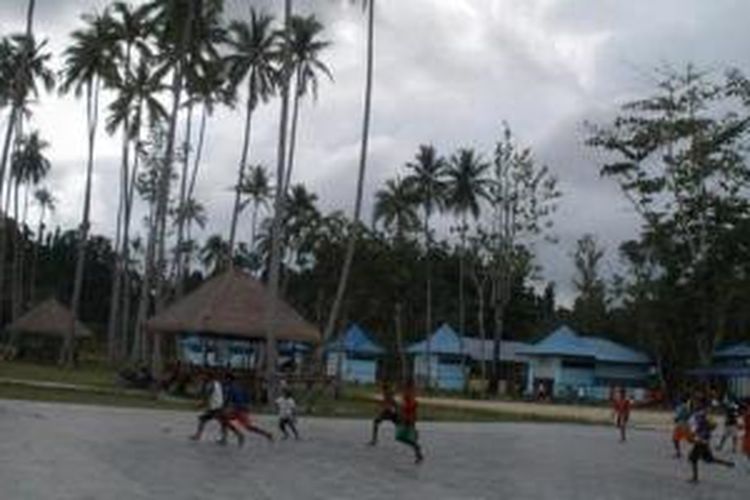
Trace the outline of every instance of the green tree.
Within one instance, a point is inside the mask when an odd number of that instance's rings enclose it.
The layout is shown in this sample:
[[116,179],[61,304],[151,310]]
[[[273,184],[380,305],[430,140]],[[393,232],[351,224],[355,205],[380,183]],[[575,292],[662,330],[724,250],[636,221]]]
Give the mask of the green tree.
[[94,162],[94,150],[99,111],[99,94],[103,85],[108,85],[116,81],[117,75],[115,62],[118,57],[118,49],[111,31],[112,19],[106,11],[102,14],[84,15],[82,19],[86,26],[71,33],[72,43],[65,51],[65,67],[61,89],[64,94],[72,90],[75,96],[80,97],[85,91],[88,138],[88,147],[82,218],[79,233],[79,251],[74,280],[74,289],[71,307],[74,319],[70,331],[65,341],[61,359],[66,365],[71,366],[73,362],[73,352],[75,323],[79,316],[90,221],[91,192]]
[[601,276],[601,262],[605,253],[604,249],[600,247],[594,236],[590,234],[584,234],[576,243],[576,247],[573,257],[575,268],[575,276],[573,280],[573,284],[578,294],[574,302],[573,315],[576,325],[583,331],[590,334],[601,334],[605,328],[607,317],[607,294],[606,285]]
[[416,195],[409,185],[398,178],[386,181],[384,188],[377,191],[375,195],[375,203],[373,213],[373,223],[382,222],[383,228],[393,236],[399,242],[403,241],[420,227],[419,217],[415,205]]

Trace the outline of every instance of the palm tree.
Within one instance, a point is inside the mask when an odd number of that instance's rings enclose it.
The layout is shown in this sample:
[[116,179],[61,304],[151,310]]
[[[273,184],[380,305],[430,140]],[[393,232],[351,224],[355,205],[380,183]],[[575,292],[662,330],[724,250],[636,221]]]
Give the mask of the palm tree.
[[200,259],[206,270],[212,275],[218,274],[227,266],[230,260],[229,247],[227,241],[222,239],[220,235],[212,235],[206,242],[200,251]]
[[76,97],[80,97],[85,89],[88,133],[88,154],[82,219],[79,231],[79,243],[72,302],[72,326],[64,344],[62,360],[69,366],[73,363],[73,344],[75,325],[78,317],[83,284],[84,267],[89,227],[95,140],[98,121],[99,95],[102,85],[110,85],[117,80],[116,62],[119,56],[111,28],[112,20],[108,13],[85,15],[82,18],[87,27],[72,32],[73,43],[65,51],[65,67],[61,92],[66,93],[72,89]]
[[117,61],[123,72],[117,77],[118,98],[109,106],[110,114],[107,125],[107,131],[112,134],[120,125],[122,129],[122,141],[120,195],[117,216],[115,242],[115,263],[113,268],[112,287],[110,298],[110,309],[107,334],[108,358],[113,361],[120,350],[116,344],[122,285],[122,278],[128,259],[127,251],[129,244],[124,234],[124,226],[129,226],[130,208],[129,204],[130,182],[130,153],[131,143],[137,134],[130,125],[133,94],[133,85],[135,69],[138,61],[143,62],[152,56],[148,43],[147,14],[145,7],[134,8],[122,2],[116,2],[112,7],[112,20],[109,26],[112,31],[113,42],[121,46],[117,54],[123,59]]
[[[420,145],[414,161],[406,164],[411,173],[404,181],[410,184],[415,192],[417,200],[421,205],[423,210],[423,223],[425,243],[426,283],[426,304],[425,331],[427,335],[426,356],[429,360],[431,356],[432,308],[432,237],[430,227],[430,219],[434,209],[441,210],[444,206],[445,191],[446,187],[445,177],[447,165],[445,160],[437,154],[436,149],[431,145]],[[427,382],[431,382],[431,363],[427,362]]]
[[250,203],[253,207],[251,226],[250,252],[255,252],[257,233],[257,219],[260,208],[267,208],[271,197],[272,189],[267,172],[263,165],[258,164],[250,167],[248,175],[244,178],[239,190],[243,195],[249,197],[245,203]]
[[193,224],[197,225],[201,229],[205,227],[207,219],[205,207],[194,198],[190,197],[181,207],[178,207],[177,221],[185,226],[185,239],[181,244],[183,248],[178,248],[178,253],[184,257],[182,271],[184,276],[189,276],[190,272],[190,265],[194,244],[192,237],[192,230]]
[[356,191],[353,219],[343,265],[336,292],[324,333],[323,344],[332,337],[346,290],[357,241],[361,214],[367,158],[371,107],[374,55],[374,22],[375,0],[362,0],[363,5],[367,10],[368,29],[367,34],[367,63],[364,98],[364,110],[362,126],[362,135],[359,159],[358,177]]
[[376,199],[373,212],[373,223],[381,222],[386,231],[392,233],[397,242],[403,242],[407,234],[414,232],[420,225],[419,217],[415,207],[416,194],[408,184],[397,178],[386,181],[385,187],[377,191],[375,195]]
[[39,207],[39,218],[37,234],[37,241],[34,249],[34,253],[32,263],[30,281],[30,304],[36,303],[36,275],[38,264],[38,254],[43,241],[43,236],[45,227],[44,223],[47,212],[54,211],[56,203],[55,199],[51,193],[47,188],[39,188],[34,193],[34,197]]
[[465,334],[465,258],[466,240],[468,229],[467,219],[470,214],[475,220],[479,217],[481,200],[487,198],[488,181],[485,175],[490,166],[476,151],[470,148],[462,148],[451,157],[447,174],[446,206],[461,218],[459,230],[460,240],[459,276],[459,334],[462,338]]
[[293,16],[291,20],[291,29],[283,34],[284,44],[289,45],[286,49],[291,56],[291,71],[295,76],[295,88],[290,136],[290,143],[284,183],[284,192],[288,191],[290,184],[294,161],[300,99],[310,91],[316,99],[318,84],[318,73],[322,73],[332,80],[332,75],[329,69],[319,58],[320,53],[332,43],[317,39],[325,27],[312,15],[307,17]]
[[232,52],[225,59],[231,87],[235,90],[246,81],[247,89],[244,132],[242,148],[235,191],[235,196],[229,238],[230,253],[233,252],[236,236],[236,231],[240,207],[240,187],[243,183],[244,175],[248,158],[252,117],[258,103],[267,101],[275,90],[277,71],[275,66],[278,57],[277,42],[278,34],[272,30],[273,17],[265,14],[260,14],[251,8],[249,22],[234,21],[230,24],[228,42]]
[[[18,203],[19,199],[19,190],[22,185],[26,186],[25,192],[28,193],[32,186],[36,186],[47,174],[52,166],[49,161],[44,155],[44,150],[50,145],[45,141],[39,138],[39,133],[35,131],[20,140],[18,148],[13,154],[11,167],[14,184],[14,213],[17,226],[22,232],[25,227],[25,219],[20,223]],[[16,230],[14,234],[14,262],[12,316],[14,318],[18,317],[22,311],[24,303],[24,281],[23,277],[24,263],[25,238]]]

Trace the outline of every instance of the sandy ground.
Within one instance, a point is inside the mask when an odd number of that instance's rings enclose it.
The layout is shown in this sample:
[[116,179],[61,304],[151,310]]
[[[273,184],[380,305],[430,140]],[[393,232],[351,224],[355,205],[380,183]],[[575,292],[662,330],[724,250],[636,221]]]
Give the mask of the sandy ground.
[[[688,464],[672,458],[668,434],[636,429],[626,444],[619,444],[611,427],[549,424],[492,424],[450,423],[420,424],[420,430],[428,458],[422,465],[414,465],[409,450],[394,442],[392,426],[385,424],[378,448],[363,445],[370,435],[368,421],[321,419],[304,419],[299,423],[304,440],[269,443],[251,436],[244,448],[215,445],[216,428],[210,428],[204,441],[196,444],[187,439],[195,423],[194,416],[186,412],[122,409],[0,400],[0,497],[4,500],[27,499],[290,499],[493,499],[739,499],[750,498],[750,471],[744,461],[735,470],[706,466],[704,482],[697,486],[687,484]],[[274,420],[263,417],[259,422],[271,428]]]

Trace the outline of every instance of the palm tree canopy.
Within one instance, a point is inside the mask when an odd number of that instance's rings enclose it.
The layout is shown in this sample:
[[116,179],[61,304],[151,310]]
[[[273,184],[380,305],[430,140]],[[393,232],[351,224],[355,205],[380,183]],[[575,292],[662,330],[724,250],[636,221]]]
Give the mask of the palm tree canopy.
[[40,207],[45,210],[54,211],[56,204],[56,200],[52,194],[47,188],[43,187],[35,190],[34,194],[34,198]]
[[79,97],[86,86],[91,84],[95,79],[100,78],[106,86],[114,85],[118,80],[117,61],[121,59],[120,50],[115,33],[112,27],[114,22],[106,10],[103,14],[86,14],[81,17],[87,27],[76,30],[70,35],[74,42],[64,51],[65,65],[61,90],[65,94],[73,89],[75,96]]
[[38,130],[21,139],[21,147],[13,153],[12,159],[11,170],[17,183],[30,183],[36,185],[46,176],[52,166],[49,161],[44,155],[44,150],[50,145],[40,138]]
[[[41,82],[46,91],[51,91],[54,87],[55,81],[53,72],[48,65],[52,55],[45,51],[47,40],[37,43],[33,36],[29,37],[25,35],[13,35],[0,40],[0,105],[12,100],[21,105],[28,95],[38,96],[37,83]],[[25,71],[20,70],[25,67]]]
[[204,245],[201,249],[199,255],[201,262],[207,269],[211,269],[214,274],[220,271],[227,263],[229,256],[229,244],[219,235],[213,235],[207,239]]
[[290,21],[290,31],[283,34],[283,43],[288,45],[286,49],[290,55],[291,70],[298,75],[296,95],[301,96],[311,90],[314,97],[317,97],[318,79],[319,72],[334,80],[331,71],[319,58],[320,53],[331,45],[330,41],[320,40],[319,37],[325,28],[313,14],[309,16],[293,16]]
[[122,126],[127,118],[130,126],[129,135],[133,138],[143,125],[143,112],[145,108],[148,125],[153,128],[156,124],[166,119],[168,114],[158,95],[166,88],[159,75],[154,69],[153,60],[143,57],[139,62],[134,74],[128,81],[123,81],[118,84],[118,92],[116,97],[110,104],[106,127],[108,132],[112,133]]
[[256,94],[248,97],[254,105],[259,101],[265,101],[274,93],[277,74],[276,66],[279,55],[277,40],[279,35],[273,30],[273,17],[264,13],[258,13],[255,9],[251,9],[249,22],[239,21],[234,21],[230,24],[227,42],[231,51],[225,58],[228,78],[232,89],[236,92],[237,87],[247,79],[249,88]]
[[417,230],[420,221],[415,207],[415,203],[417,198],[415,192],[404,182],[397,178],[387,181],[384,188],[377,191],[373,217],[375,222],[381,221],[385,229],[394,233],[396,237],[401,238],[408,233]]
[[448,166],[446,160],[439,156],[434,146],[421,144],[413,162],[407,162],[406,167],[411,173],[404,180],[414,192],[420,204],[424,206],[428,214],[432,212],[433,207],[440,209],[444,207],[447,184],[446,179]]
[[447,175],[448,179],[446,197],[446,205],[457,214],[465,214],[470,213],[475,219],[480,215],[480,200],[487,197],[488,180],[485,175],[490,166],[476,151],[470,148],[462,148],[451,157]]
[[249,197],[248,202],[252,202],[256,206],[266,205],[270,199],[272,192],[272,188],[267,171],[262,165],[254,165],[249,168],[249,172],[243,179],[239,187],[240,193]]

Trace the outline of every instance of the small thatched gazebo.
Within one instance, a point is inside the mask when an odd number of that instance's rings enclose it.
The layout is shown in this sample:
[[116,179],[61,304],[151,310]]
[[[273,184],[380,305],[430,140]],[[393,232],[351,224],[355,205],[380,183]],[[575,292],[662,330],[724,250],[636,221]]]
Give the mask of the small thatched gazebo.
[[282,300],[276,299],[275,304],[270,303],[270,294],[262,284],[247,273],[237,269],[232,269],[208,280],[193,292],[174,303],[148,321],[145,328],[153,335],[171,335],[188,334],[229,339],[263,341],[266,337],[269,321],[266,313],[269,307],[275,305],[275,316],[270,323],[272,327],[277,341],[291,341],[318,344],[321,338],[320,332],[312,325],[304,320],[293,308]]
[[[40,303],[8,326],[6,330],[11,336],[14,342],[22,336],[48,339],[63,342],[69,334],[73,324],[73,316],[71,311],[55,299],[51,298]],[[76,341],[93,337],[92,331],[80,321],[76,321],[75,332]]]

